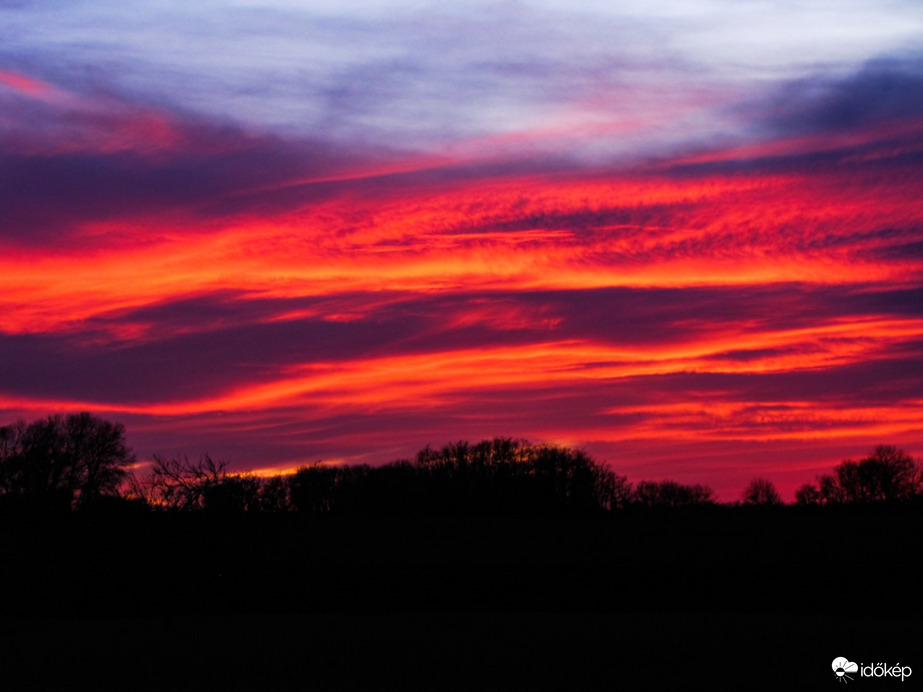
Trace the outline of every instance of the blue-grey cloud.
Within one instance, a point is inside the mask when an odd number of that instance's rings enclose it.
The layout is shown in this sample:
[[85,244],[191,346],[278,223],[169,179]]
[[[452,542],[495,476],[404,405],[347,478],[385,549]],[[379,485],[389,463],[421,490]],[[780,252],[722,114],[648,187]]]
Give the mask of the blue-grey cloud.
[[882,58],[869,61],[856,72],[844,78],[835,78],[822,73],[786,84],[772,99],[769,124],[780,133],[797,134],[851,130],[874,124],[884,124],[907,118],[920,118],[923,114],[923,58],[914,56],[909,58]]
[[[589,124],[647,121],[649,125],[627,137],[617,133],[569,143],[584,156],[609,157],[714,137],[735,127],[721,109],[749,93],[748,79],[791,79],[822,63],[839,72],[878,55],[919,43],[920,10],[913,3],[856,1],[832,6],[818,0],[793,6],[742,7],[735,3],[717,2],[685,7],[673,2],[638,6],[615,2],[578,8],[552,2],[436,4],[302,5],[291,3],[122,3],[117,10],[79,1],[62,6],[5,4],[0,10],[0,63],[85,94],[106,93],[128,100],[306,138],[322,135],[336,140],[440,150],[478,136],[525,131],[567,121]],[[713,108],[699,98],[707,92],[722,95]],[[661,127],[654,121],[676,110]]]

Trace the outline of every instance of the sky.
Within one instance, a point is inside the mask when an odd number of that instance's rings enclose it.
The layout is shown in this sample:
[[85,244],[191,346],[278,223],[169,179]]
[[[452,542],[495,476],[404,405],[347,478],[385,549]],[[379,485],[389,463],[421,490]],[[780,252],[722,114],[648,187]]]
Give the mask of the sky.
[[914,0],[564,2],[559,0],[492,2],[161,0],[5,2],[0,6],[0,423],[83,410],[124,424],[138,457],[211,454],[239,471],[284,472],[311,462],[384,464],[430,446],[502,436],[579,447],[633,481],[670,479],[710,485],[722,500],[734,500],[752,477],[769,478],[785,496],[841,461],[887,442],[923,458],[923,5]]

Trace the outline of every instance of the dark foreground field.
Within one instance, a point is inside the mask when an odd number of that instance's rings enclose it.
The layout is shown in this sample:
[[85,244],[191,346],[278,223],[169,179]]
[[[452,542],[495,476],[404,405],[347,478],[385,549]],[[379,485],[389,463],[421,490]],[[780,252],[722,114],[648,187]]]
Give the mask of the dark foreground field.
[[919,672],[906,681],[855,679],[857,685],[914,689],[923,679],[921,520],[920,512],[778,508],[768,511],[714,508],[691,512],[617,514],[598,517],[362,517],[158,515],[108,516],[69,515],[55,519],[4,518],[1,525],[3,591],[0,648],[3,689],[247,690],[402,689],[663,689],[689,686],[746,689],[820,689],[837,683],[829,663],[839,655],[855,661],[909,665]]

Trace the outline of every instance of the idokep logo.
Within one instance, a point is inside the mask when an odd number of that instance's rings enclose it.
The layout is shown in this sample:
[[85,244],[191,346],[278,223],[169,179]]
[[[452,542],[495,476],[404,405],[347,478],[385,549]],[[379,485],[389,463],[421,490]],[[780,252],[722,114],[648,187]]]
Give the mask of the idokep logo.
[[853,679],[848,673],[854,673],[858,672],[858,666],[855,662],[851,662],[841,656],[833,660],[832,667],[837,677],[837,682],[847,682]]
[[886,663],[858,664],[843,657],[836,657],[831,664],[838,682],[846,683],[855,679],[850,674],[859,673],[859,677],[886,678],[894,678],[902,682],[912,674],[912,669],[908,666],[901,666],[900,664],[890,665]]

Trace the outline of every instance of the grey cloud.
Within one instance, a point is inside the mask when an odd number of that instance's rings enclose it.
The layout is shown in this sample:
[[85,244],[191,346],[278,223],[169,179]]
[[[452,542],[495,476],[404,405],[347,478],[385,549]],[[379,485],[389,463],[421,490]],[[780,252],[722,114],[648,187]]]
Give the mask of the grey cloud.
[[784,86],[772,99],[768,125],[783,133],[808,133],[841,131],[902,118],[917,118],[923,115],[923,57],[903,58],[881,58],[866,63],[855,73],[845,78],[837,79],[820,75],[798,80]]
[[634,97],[623,97],[635,85],[672,74],[673,87],[688,67],[666,51],[656,28],[634,19],[542,12],[525,6],[488,13],[432,11],[418,14],[397,10],[384,17],[333,16],[319,12],[235,7],[212,13],[172,4],[111,13],[78,2],[56,14],[34,8],[2,11],[8,27],[0,48],[0,61],[85,93],[102,90],[132,101],[207,114],[211,118],[273,128],[296,137],[323,135],[349,141],[377,141],[412,146],[442,144],[446,137],[466,137],[521,127],[523,115],[548,116],[559,105],[591,100],[622,101],[620,108],[630,108]]

